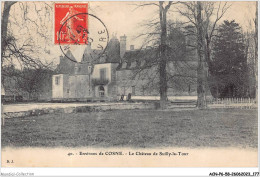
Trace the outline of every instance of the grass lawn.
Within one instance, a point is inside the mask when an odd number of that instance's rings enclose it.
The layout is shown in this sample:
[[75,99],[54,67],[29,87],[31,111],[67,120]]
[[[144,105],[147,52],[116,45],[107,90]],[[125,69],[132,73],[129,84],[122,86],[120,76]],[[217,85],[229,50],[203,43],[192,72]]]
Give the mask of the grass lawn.
[[62,146],[71,147],[89,146],[94,147],[135,147],[139,148],[146,147],[168,147],[172,146],[177,147],[225,147],[229,146],[238,147],[257,147],[257,110],[223,109],[212,109],[208,110],[184,110],[180,111],[172,110],[163,111],[157,110],[116,110],[104,112],[77,113],[67,114],[51,114],[39,116],[7,119],[4,127],[2,127],[2,147],[10,146],[21,147],[25,146],[40,147],[58,147]]

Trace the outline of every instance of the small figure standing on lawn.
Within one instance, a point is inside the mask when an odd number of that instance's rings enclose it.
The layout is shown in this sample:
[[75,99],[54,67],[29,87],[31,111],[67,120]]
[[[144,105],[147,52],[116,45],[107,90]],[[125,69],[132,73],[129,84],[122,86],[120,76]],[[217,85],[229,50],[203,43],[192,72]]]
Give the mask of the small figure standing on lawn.
[[131,101],[131,93],[129,93],[127,99],[127,101]]
[[122,94],[120,100],[121,101],[125,100],[124,99],[124,94]]

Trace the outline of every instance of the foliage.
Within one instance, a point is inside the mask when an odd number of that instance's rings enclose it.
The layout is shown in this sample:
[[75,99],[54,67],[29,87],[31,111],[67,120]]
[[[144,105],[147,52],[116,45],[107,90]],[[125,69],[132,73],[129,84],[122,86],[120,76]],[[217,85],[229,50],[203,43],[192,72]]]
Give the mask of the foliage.
[[[52,35],[48,35],[48,31],[51,24],[51,16],[53,8],[50,3],[40,2],[27,2],[7,1],[3,3],[1,37],[1,68],[3,72],[1,76],[4,87],[10,94],[19,94],[28,93],[30,98],[33,93],[37,97],[39,93],[43,92],[44,88],[50,90],[51,84],[51,76],[53,72],[50,68],[53,68],[53,62],[48,61],[50,52],[47,45],[50,43]],[[40,18],[35,18],[36,15]]]
[[5,90],[9,91],[12,94],[16,95],[20,95],[24,93],[28,93],[29,97],[29,99],[32,99],[32,96],[36,97],[36,99],[39,94],[46,92],[46,90],[50,90],[51,86],[53,71],[48,69],[42,68],[33,69],[31,68],[25,68],[22,70],[15,69],[13,66],[3,67],[2,79],[2,83],[3,82]]
[[168,55],[167,62],[167,76],[168,88],[174,88],[175,90],[186,91],[188,90],[188,85],[194,85],[194,84],[196,80],[196,65],[194,65],[194,61],[196,61],[196,57],[194,57],[195,53],[195,50],[189,46],[189,43],[194,42],[192,38],[189,36],[185,36],[185,31],[176,26],[172,28],[171,29],[168,36],[167,35],[168,44],[167,57]]
[[[50,50],[48,49],[51,39],[52,35],[49,35],[48,31],[51,24],[51,13],[53,9],[50,5],[50,3],[40,2],[28,2],[6,1],[3,5],[1,36],[1,66],[8,65],[14,65],[19,68],[28,67],[34,68],[45,67],[50,67],[51,62],[47,60],[50,53]],[[40,18],[35,18],[34,14],[35,15]]]
[[247,83],[248,79],[247,68],[247,62],[245,50],[245,45],[243,39],[240,25],[233,20],[231,21],[224,21],[222,25],[219,26],[217,37],[213,41],[213,45],[212,68],[211,72],[212,78],[213,83],[211,84],[215,93],[213,94],[217,97],[245,97],[247,93]]
[[[165,59],[166,65],[166,76],[167,88],[173,89],[177,91],[188,91],[188,85],[194,85],[196,80],[196,66],[193,62],[197,60],[194,56],[195,49],[188,45],[188,41],[192,43],[194,39],[191,38],[191,36],[186,36],[181,23],[168,21],[167,23],[170,24],[168,29],[168,33],[166,37],[166,55]],[[161,59],[160,57],[160,46],[156,45],[159,43],[160,38],[155,34],[146,36],[148,40],[150,38],[157,42],[152,44],[152,46],[144,48],[139,51],[131,52],[135,55],[130,58],[137,58],[145,64],[138,64],[138,70],[134,70],[133,78],[137,79],[142,80],[144,77],[147,81],[144,86],[145,90],[151,89],[159,91],[159,70],[160,72],[159,64]],[[154,28],[150,29],[156,31],[157,27],[156,25]]]
[[183,7],[178,9],[179,13],[184,17],[185,17],[189,25],[191,25],[193,28],[188,29],[187,35],[194,35],[197,39],[197,44],[193,47],[197,48],[198,61],[197,74],[197,92],[198,96],[197,107],[202,108],[202,109],[207,107],[206,94],[210,93],[209,92],[207,79],[207,71],[211,69],[211,46],[211,42],[215,33],[216,27],[218,22],[224,15],[230,6],[227,2],[204,2],[199,1],[195,2],[181,2]]

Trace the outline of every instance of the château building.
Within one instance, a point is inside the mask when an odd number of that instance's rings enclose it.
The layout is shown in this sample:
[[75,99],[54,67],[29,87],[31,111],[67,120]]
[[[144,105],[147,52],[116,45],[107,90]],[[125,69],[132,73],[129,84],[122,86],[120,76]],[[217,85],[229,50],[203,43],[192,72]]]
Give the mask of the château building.
[[[127,36],[123,35],[119,40],[114,35],[111,40],[110,40],[106,49],[102,56],[93,59],[93,50],[90,45],[86,46],[85,50],[80,62],[75,62],[77,61],[69,49],[65,56],[60,56],[60,62],[57,67],[56,74],[52,78],[52,100],[82,100],[95,99],[118,100],[121,95],[127,96],[130,92],[132,96],[152,96],[159,95],[158,76],[158,66],[153,63],[158,56],[158,48],[147,47],[145,48],[136,50],[132,44],[129,50],[126,48]],[[180,60],[170,62],[167,66],[168,73],[172,74],[168,83],[168,95],[196,95],[196,78],[192,76],[196,76],[196,60],[194,57],[194,52],[189,55],[179,59]],[[95,50],[95,53],[101,53],[101,51]],[[183,77],[182,74],[187,75],[188,72],[188,76]]]

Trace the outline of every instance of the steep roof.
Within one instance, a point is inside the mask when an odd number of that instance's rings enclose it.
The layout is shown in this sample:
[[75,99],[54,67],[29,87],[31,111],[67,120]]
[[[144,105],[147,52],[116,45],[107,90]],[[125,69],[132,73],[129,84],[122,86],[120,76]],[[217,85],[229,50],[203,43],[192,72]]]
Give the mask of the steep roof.
[[134,50],[130,51],[126,51],[126,52],[123,58],[123,63],[117,67],[117,70],[126,69],[134,69],[146,66],[150,66],[148,65],[154,62],[153,61],[157,60],[158,52],[157,48],[144,48],[146,49]]
[[[126,51],[124,56],[122,59],[120,56],[120,44],[119,40],[115,37],[113,37],[109,42],[104,54],[102,50],[93,49],[92,50],[90,45],[87,45],[87,46],[84,51],[83,55],[80,62],[81,66],[85,68],[86,67],[82,65],[88,63],[96,64],[103,63],[119,63],[117,70],[126,69],[134,69],[146,66],[148,66],[154,62],[158,57],[158,48],[154,48],[148,47],[144,49],[136,50]],[[74,73],[75,64],[77,61],[70,50],[68,50],[66,54],[67,57],[64,56],[63,61],[65,62],[61,63],[58,67],[58,71],[62,73]],[[64,61],[65,60],[68,56],[70,60]]]
[[67,59],[73,60],[71,61],[77,62],[77,61],[70,50],[69,49],[66,53],[66,57],[65,55],[64,58],[70,57]]
[[71,60],[64,56],[60,56],[60,62],[57,67],[56,70],[57,73],[60,74],[70,74],[74,73],[75,62],[71,61]]
[[86,47],[86,48],[83,54],[81,61],[81,63],[89,63],[87,62],[95,64],[100,63],[100,59],[103,58],[99,56],[101,55],[103,51],[95,49],[93,49]]
[[120,52],[120,44],[119,40],[115,37],[113,37],[109,42],[107,47],[106,50],[105,55],[106,53],[106,62],[109,63],[119,63],[121,61]]
[[[103,51],[101,50],[93,49],[92,50],[90,45],[89,45],[85,48],[84,53],[81,60],[82,63],[89,62],[94,63],[92,64],[103,63],[118,63],[121,61],[120,54],[120,43],[117,38],[113,37],[109,42],[106,49],[103,54],[102,53]],[[100,56],[101,54],[103,55],[101,56]]]

